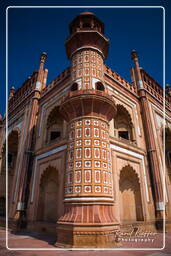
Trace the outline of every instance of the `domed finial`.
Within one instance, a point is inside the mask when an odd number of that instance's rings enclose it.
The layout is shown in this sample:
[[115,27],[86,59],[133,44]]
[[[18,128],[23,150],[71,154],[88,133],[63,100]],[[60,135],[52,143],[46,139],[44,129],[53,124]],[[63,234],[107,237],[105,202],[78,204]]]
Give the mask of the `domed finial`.
[[132,50],[131,55],[132,59],[135,60],[133,59],[138,58],[138,55],[136,50]]
[[47,58],[47,53],[43,52],[42,52],[40,56],[40,69],[44,69],[45,62]]
[[15,92],[15,87],[13,85],[10,89],[10,93],[9,98],[10,99],[14,96]]

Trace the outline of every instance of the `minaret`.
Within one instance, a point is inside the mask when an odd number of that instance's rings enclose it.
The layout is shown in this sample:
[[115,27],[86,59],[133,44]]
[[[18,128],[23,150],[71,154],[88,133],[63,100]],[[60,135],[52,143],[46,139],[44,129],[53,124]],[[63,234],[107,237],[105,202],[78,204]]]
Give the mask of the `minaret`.
[[[33,136],[34,136],[37,119],[37,115],[39,107],[39,101],[41,92],[44,87],[46,83],[47,74],[48,70],[44,68],[45,62],[47,57],[47,53],[41,53],[40,60],[39,69],[37,73],[37,77],[33,92],[32,93],[32,98],[27,104],[25,112],[25,120],[29,120],[24,122],[23,128],[28,136],[22,138],[23,144],[22,148],[18,151],[17,161],[21,163],[19,166],[18,171],[20,173],[22,172],[19,182],[19,188],[17,201],[16,212],[14,218],[18,223],[16,227],[21,228],[24,224],[25,226],[26,218],[27,202],[28,198],[29,184],[32,172],[32,162],[34,146]],[[18,166],[18,164],[15,165]]]
[[113,187],[111,154],[109,140],[109,122],[116,113],[116,106],[111,96],[107,92],[104,82],[103,60],[107,57],[108,49],[108,40],[104,35],[104,25],[93,13],[85,12],[75,18],[70,25],[70,36],[66,42],[66,49],[68,57],[71,61],[71,90],[61,103],[60,112],[68,123],[69,136],[68,140],[67,161],[65,173],[64,204],[64,214],[58,221],[57,232],[58,236],[56,246],[73,247],[116,247],[115,236],[114,234],[118,226],[113,214]]
[[140,105],[142,113],[142,118],[145,134],[148,156],[148,158],[150,162],[150,168],[152,176],[152,179],[154,191],[155,208],[156,214],[156,225],[158,229],[162,229],[163,225],[164,203],[163,186],[163,182],[162,178],[160,174],[160,164],[158,159],[156,146],[155,141],[155,136],[153,131],[153,127],[151,119],[148,98],[146,90],[145,90],[141,74],[139,64],[137,52],[134,49],[131,54],[134,63],[135,81],[137,85],[138,92],[140,99]]

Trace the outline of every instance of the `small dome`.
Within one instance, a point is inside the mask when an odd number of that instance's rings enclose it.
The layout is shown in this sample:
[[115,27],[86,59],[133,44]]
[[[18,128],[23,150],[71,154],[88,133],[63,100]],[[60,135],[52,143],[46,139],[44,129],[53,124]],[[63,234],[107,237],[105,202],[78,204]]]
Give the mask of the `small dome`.
[[80,15],[94,15],[95,17],[95,14],[91,12],[87,12],[89,11],[80,13]]

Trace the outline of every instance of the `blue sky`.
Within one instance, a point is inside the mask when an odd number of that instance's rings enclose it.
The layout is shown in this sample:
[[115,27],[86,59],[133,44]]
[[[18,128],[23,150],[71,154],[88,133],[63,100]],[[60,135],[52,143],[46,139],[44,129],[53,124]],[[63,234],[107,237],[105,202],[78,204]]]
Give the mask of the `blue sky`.
[[[69,34],[68,26],[72,19],[82,11],[93,11],[105,24],[105,34],[110,40],[109,55],[105,63],[130,82],[130,69],[133,64],[130,55],[131,50],[134,49],[138,50],[140,65],[157,81],[163,86],[163,10],[160,8],[93,8],[87,7],[85,8],[44,8],[46,9],[38,8],[10,8],[8,12],[8,82],[9,88],[14,85],[17,90],[39,65],[39,57],[41,52],[47,52],[48,56],[46,66],[49,71],[48,82],[52,80],[70,64],[66,56],[64,43]],[[146,5],[165,6],[166,10],[166,83],[170,83],[171,79],[171,75],[169,72],[169,62],[171,55],[168,46],[171,41],[168,28],[171,21],[168,14],[171,9],[171,4],[167,1],[99,1],[44,1],[6,1],[1,6],[2,15],[1,18],[1,29],[3,36],[0,40],[0,55],[4,60],[0,75],[1,83],[0,113],[4,113],[5,109],[5,6],[30,5],[56,5],[82,5],[87,6],[98,5],[129,6],[138,4],[144,6]]]

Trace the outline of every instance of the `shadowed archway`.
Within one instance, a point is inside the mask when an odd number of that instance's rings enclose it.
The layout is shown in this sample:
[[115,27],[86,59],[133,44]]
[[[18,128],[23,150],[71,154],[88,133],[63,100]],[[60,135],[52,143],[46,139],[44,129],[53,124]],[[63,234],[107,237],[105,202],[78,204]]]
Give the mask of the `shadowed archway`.
[[37,220],[41,221],[52,222],[56,222],[59,216],[58,211],[58,191],[59,187],[58,180],[58,171],[53,167],[49,166],[43,173],[41,177],[39,191],[39,197],[37,213]]
[[123,167],[120,173],[119,187],[120,191],[120,218],[122,223],[127,222],[142,221],[144,220],[143,215],[142,200],[141,196],[140,185],[138,176],[134,170],[130,165],[126,165],[128,166]]

